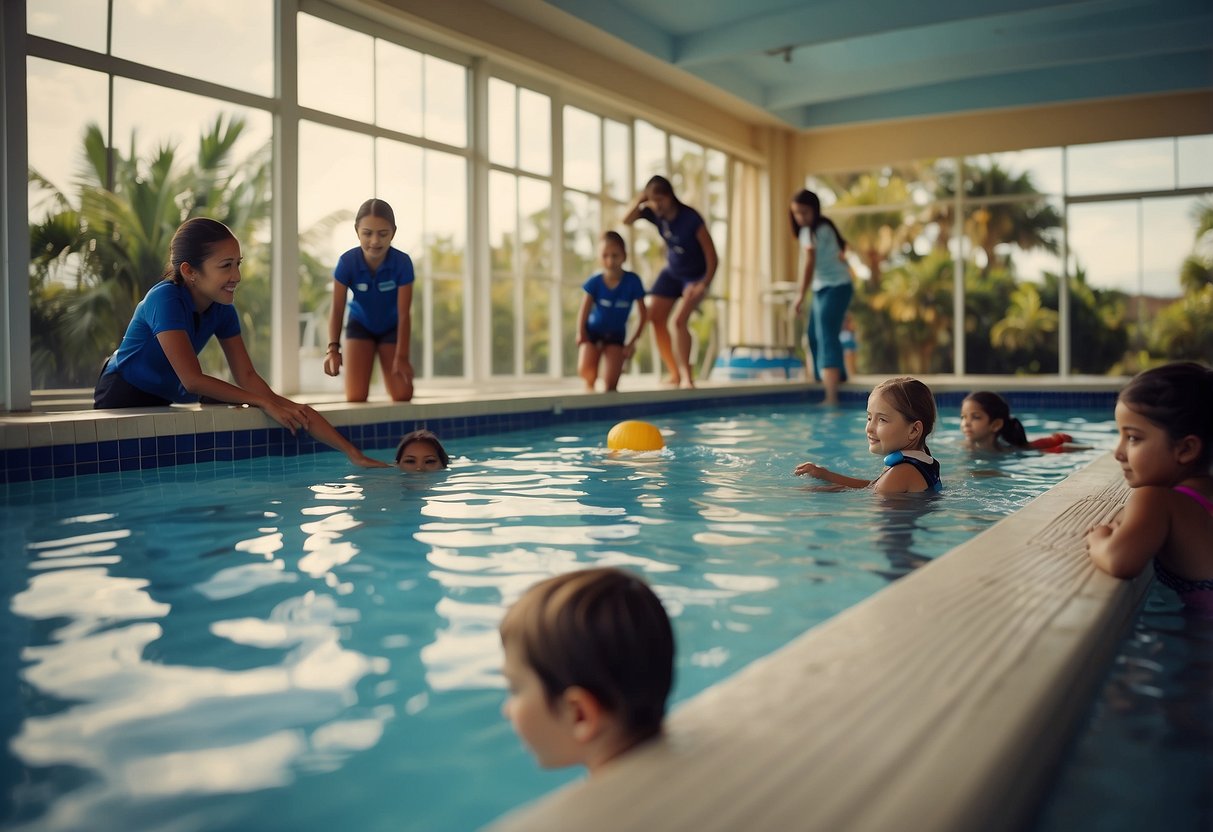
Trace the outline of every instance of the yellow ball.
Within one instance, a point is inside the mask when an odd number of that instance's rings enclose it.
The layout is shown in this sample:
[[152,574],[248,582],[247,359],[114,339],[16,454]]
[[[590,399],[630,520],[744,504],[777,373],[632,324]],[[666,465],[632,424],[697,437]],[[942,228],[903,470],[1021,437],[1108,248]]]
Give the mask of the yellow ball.
[[607,445],[610,450],[654,451],[663,449],[665,445],[663,437],[659,429],[653,424],[636,420],[629,420],[617,424],[610,430],[607,439]]

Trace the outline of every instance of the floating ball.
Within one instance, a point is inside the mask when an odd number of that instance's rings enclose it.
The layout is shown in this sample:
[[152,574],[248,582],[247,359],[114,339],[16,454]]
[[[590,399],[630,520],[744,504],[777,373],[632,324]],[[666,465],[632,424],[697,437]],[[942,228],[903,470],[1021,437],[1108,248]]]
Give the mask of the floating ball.
[[643,421],[629,420],[617,424],[610,430],[607,439],[607,445],[610,450],[655,451],[663,449],[665,445],[661,432],[655,425]]

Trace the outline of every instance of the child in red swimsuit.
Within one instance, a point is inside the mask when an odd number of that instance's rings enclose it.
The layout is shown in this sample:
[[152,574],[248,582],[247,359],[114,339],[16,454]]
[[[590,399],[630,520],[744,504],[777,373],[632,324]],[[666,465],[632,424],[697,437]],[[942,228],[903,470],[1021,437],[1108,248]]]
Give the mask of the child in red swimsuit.
[[1115,413],[1120,438],[1114,454],[1132,491],[1125,506],[1110,523],[1094,526],[1086,536],[1089,555],[1097,567],[1117,577],[1131,578],[1141,573],[1152,559],[1158,580],[1177,591],[1186,605],[1213,615],[1213,417],[1213,370],[1193,362],[1176,362],[1141,373],[1120,393]]

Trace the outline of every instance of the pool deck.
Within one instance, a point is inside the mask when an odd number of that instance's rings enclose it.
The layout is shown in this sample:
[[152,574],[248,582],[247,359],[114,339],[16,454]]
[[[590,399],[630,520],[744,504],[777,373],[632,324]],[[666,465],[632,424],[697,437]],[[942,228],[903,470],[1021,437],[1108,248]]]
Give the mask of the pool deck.
[[1015,830],[1029,821],[1068,741],[1082,719],[1109,661],[1138,608],[1151,577],[1124,582],[1096,571],[1085,554],[1084,531],[1118,511],[1128,494],[1117,464],[1106,454],[985,532],[686,702],[668,720],[666,737],[630,754],[592,779],[581,781],[506,816],[491,827],[492,832],[637,829],[686,830]]

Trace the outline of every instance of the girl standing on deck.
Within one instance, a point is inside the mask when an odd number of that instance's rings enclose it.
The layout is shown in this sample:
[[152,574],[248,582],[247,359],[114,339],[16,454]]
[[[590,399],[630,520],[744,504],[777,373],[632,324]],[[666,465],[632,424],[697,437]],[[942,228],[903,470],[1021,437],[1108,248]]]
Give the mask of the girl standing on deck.
[[936,492],[942,489],[939,463],[931,455],[925,440],[933,428],[937,412],[933,394],[925,383],[910,377],[900,377],[886,380],[873,389],[869,397],[866,418],[866,431],[870,452],[884,457],[886,470],[872,481],[843,475],[811,462],[802,463],[793,472],[798,476],[807,475],[847,488],[865,488],[871,485],[879,493],[908,493],[928,491]]
[[1213,370],[1193,362],[1177,362],[1140,373],[1119,394],[1115,415],[1120,437],[1114,453],[1131,491],[1126,504],[1110,522],[1093,527],[1086,536],[1088,552],[1096,566],[1115,577],[1132,578],[1141,573],[1152,560],[1158,580],[1177,592],[1186,605],[1213,614],[1213,474]]
[[348,292],[353,291],[349,320],[346,326],[345,357],[348,361],[345,378],[346,401],[363,402],[368,399],[370,379],[376,355],[379,359],[387,391],[393,401],[410,401],[413,395],[413,369],[410,362],[411,304],[415,274],[410,255],[390,246],[396,232],[394,213],[388,202],[372,198],[363,203],[357,211],[354,225],[360,245],[342,254],[334,271],[333,298],[329,326],[329,342],[323,369],[328,376],[338,376],[343,366],[342,345],[339,340]]
[[[634,353],[635,343],[643,331],[648,316],[644,303],[645,291],[639,276],[622,268],[626,258],[626,245],[621,235],[613,230],[602,234],[599,253],[602,271],[590,277],[583,286],[585,293],[578,319],[579,373],[589,391],[593,391],[599,375],[599,364],[603,364],[603,376],[606,391],[615,391],[625,362]],[[631,339],[627,339],[627,324],[633,302],[638,302],[640,321]]]
[[[232,302],[240,280],[241,251],[239,243],[226,225],[208,218],[193,218],[180,225],[170,243],[170,261],[161,282],[152,287],[137,308],[118,349],[105,363],[93,396],[97,409],[161,406],[203,400],[254,405],[293,434],[303,428],[318,440],[346,454],[350,461],[362,467],[389,467],[359,451],[313,408],[276,395],[253,367],[241,335],[239,319]],[[234,384],[203,373],[197,356],[213,335],[217,336],[229,365]]]
[[822,215],[820,201],[815,193],[806,189],[797,193],[792,199],[790,214],[792,232],[804,250],[804,268],[799,297],[795,307],[796,314],[800,313],[810,288],[814,294],[808,314],[808,341],[812,357],[814,378],[825,383],[825,405],[837,405],[839,384],[847,378],[840,335],[844,319],[854,291],[850,266],[845,260],[846,242],[832,221]]
[[[630,226],[638,219],[646,219],[657,227],[667,246],[667,264],[649,291],[648,309],[661,357],[669,372],[667,383],[694,388],[693,373],[690,363],[692,342],[688,321],[708,292],[717,268],[717,254],[713,241],[701,215],[678,200],[669,181],[663,176],[652,176],[622,221]],[[674,321],[677,343],[672,345],[668,322],[672,309],[680,297],[682,301]]]

